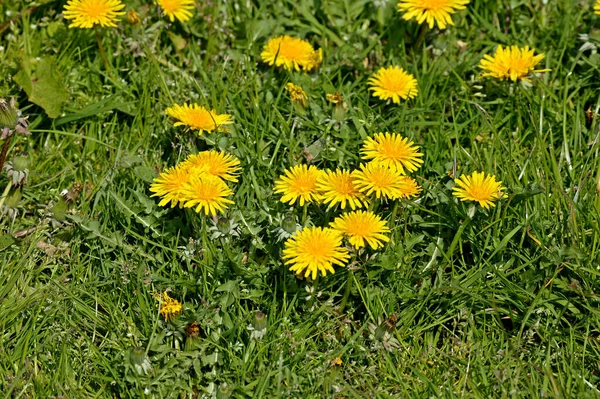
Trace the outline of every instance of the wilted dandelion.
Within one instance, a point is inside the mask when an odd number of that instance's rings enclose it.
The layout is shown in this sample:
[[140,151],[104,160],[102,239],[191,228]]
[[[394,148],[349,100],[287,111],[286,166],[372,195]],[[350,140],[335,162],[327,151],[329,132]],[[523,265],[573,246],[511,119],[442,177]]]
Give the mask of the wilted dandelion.
[[168,321],[173,319],[177,315],[181,314],[182,310],[182,306],[180,302],[175,299],[171,298],[165,290],[162,295],[158,293],[154,294],[155,299],[159,301],[158,305],[160,314]]
[[306,105],[307,94],[301,87],[290,82],[285,86],[290,96],[292,102],[299,105],[304,108]]
[[127,14],[127,18],[129,23],[133,25],[137,24],[141,22],[141,18],[139,14],[133,9],[131,9]]
[[299,275],[310,276],[314,280],[317,276],[319,271],[322,276],[326,276],[327,272],[334,273],[333,265],[343,266],[349,258],[347,251],[342,245],[342,235],[336,231],[328,228],[314,227],[310,227],[298,232],[292,237],[286,241],[283,256],[286,264],[290,265],[289,269]]
[[357,188],[354,183],[354,178],[349,170],[339,170],[333,171],[329,170],[323,173],[317,183],[317,188],[323,201],[331,207],[339,203],[341,209],[345,209],[348,204],[352,210],[365,206],[369,203],[366,198]]
[[460,199],[462,201],[476,201],[484,208],[495,207],[494,201],[498,200],[506,196],[502,191],[504,190],[500,181],[496,181],[495,176],[491,175],[486,176],[485,172],[473,172],[472,176],[461,175],[455,182],[457,186],[453,188],[453,195]]
[[334,220],[331,224],[331,228],[347,236],[349,243],[357,249],[369,245],[373,250],[383,246],[383,243],[390,240],[387,235],[390,231],[386,222],[382,220],[379,216],[369,211],[362,211],[357,211],[344,214]]
[[226,114],[217,114],[214,109],[210,111],[203,107],[196,104],[189,105],[187,104],[182,105],[176,105],[166,109],[166,114],[179,121],[174,123],[174,127],[181,126],[185,126],[193,130],[197,130],[201,136],[205,131],[210,133],[215,131],[226,130],[225,126],[233,123],[230,115]]
[[423,154],[419,152],[418,147],[414,146],[414,143],[407,138],[403,138],[400,134],[392,133],[379,133],[375,134],[374,138],[368,137],[365,141],[361,150],[362,158],[384,164],[388,167],[397,169],[401,173],[405,173],[405,170],[412,172],[417,170],[423,162],[422,158]]
[[186,160],[181,165],[182,168],[188,168],[191,174],[194,175],[208,174],[226,180],[233,182],[237,182],[240,168],[240,161],[233,155],[214,150],[209,150],[188,156]]
[[343,99],[342,95],[338,92],[339,93],[331,94],[326,94],[326,99],[335,105],[343,104],[342,103]]
[[373,76],[368,79],[369,85],[369,90],[373,91],[373,96],[377,97],[383,100],[391,99],[395,104],[399,104],[401,99],[405,100],[414,98],[418,95],[417,81],[412,74],[407,73],[401,68],[397,66],[389,66],[391,67],[379,69]]
[[395,199],[402,196],[402,176],[398,170],[389,168],[385,165],[380,163],[371,162],[360,166],[360,170],[355,170],[352,174],[354,179],[354,183],[358,190],[368,196],[374,193],[377,198],[383,197],[384,198]]
[[416,19],[419,24],[426,22],[431,30],[436,22],[440,29],[444,29],[449,25],[454,25],[451,16],[459,10],[465,9],[470,0],[401,0],[398,4],[399,12],[404,12],[403,19],[407,20]]
[[535,66],[541,62],[544,58],[544,54],[534,55],[534,49],[531,49],[527,46],[520,48],[517,46],[506,47],[498,46],[494,56],[486,55],[480,62],[479,67],[486,71],[483,75],[497,78],[502,80],[506,79],[510,79],[514,82],[520,79],[530,81],[527,77],[531,72],[546,72],[551,70],[547,69],[534,70]]
[[68,28],[91,28],[95,25],[115,27],[119,16],[124,15],[126,12],[119,12],[126,6],[120,0],[69,0],[65,6],[63,12],[64,19],[72,20]]
[[195,177],[191,177],[189,182],[184,185],[182,199],[186,208],[196,207],[195,211],[199,213],[203,211],[207,215],[215,216],[217,212],[224,212],[228,205],[234,203],[233,201],[225,198],[233,194],[232,190],[220,178],[209,175],[203,175]]
[[261,54],[262,60],[269,65],[282,66],[288,70],[303,70],[310,71],[319,67],[322,61],[322,49],[315,50],[311,44],[305,40],[285,35],[270,39],[265,46]]
[[285,175],[281,175],[275,183],[274,193],[283,194],[280,200],[291,205],[298,201],[300,206],[318,199],[317,181],[323,172],[318,169],[314,166],[301,165],[297,165],[285,171]]
[[178,165],[175,167],[171,167],[154,179],[154,183],[150,187],[150,191],[154,193],[151,197],[161,197],[161,201],[159,202],[159,206],[164,206],[170,203],[172,208],[178,205],[181,207],[183,206],[183,198],[184,186],[188,181],[189,183],[190,175],[188,168]]

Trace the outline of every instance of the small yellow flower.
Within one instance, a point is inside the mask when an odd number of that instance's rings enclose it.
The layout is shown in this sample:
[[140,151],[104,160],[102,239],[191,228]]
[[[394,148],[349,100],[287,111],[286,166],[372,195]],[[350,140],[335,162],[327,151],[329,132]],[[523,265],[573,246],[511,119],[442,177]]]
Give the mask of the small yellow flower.
[[301,165],[297,165],[285,171],[285,175],[281,175],[275,183],[274,193],[284,194],[279,201],[292,205],[298,200],[300,207],[307,203],[319,200],[319,194],[317,188],[317,181],[323,172],[318,169],[314,166]]
[[225,126],[233,123],[230,115],[226,114],[217,114],[215,110],[210,111],[203,107],[196,104],[189,105],[185,103],[183,106],[177,105],[166,109],[166,114],[179,121],[174,124],[175,127],[180,126],[186,126],[193,130],[197,130],[200,135],[205,131],[210,133],[216,131],[226,130]]
[[192,16],[191,10],[195,9],[194,8],[194,0],[156,0],[156,2],[161,8],[170,21],[173,22],[176,17],[180,22],[185,22],[189,20]]
[[415,180],[407,176],[401,176],[400,181],[399,179],[400,193],[399,198],[403,198],[408,199],[417,196],[422,190]]
[[65,6],[63,12],[64,18],[72,21],[68,28],[91,28],[95,25],[116,27],[117,17],[126,13],[124,12],[118,12],[126,6],[119,0],[69,0]]
[[369,137],[365,141],[361,150],[362,158],[385,164],[388,167],[397,169],[401,174],[405,173],[405,169],[410,172],[416,171],[420,167],[423,162],[422,158],[423,154],[419,152],[418,147],[414,146],[414,143],[407,138],[403,138],[400,134],[386,132],[385,134],[381,133],[377,133],[374,138]]
[[308,227],[303,230],[298,232],[285,242],[285,247],[283,251],[283,258],[286,264],[290,265],[289,269],[299,275],[304,274],[304,277],[311,276],[312,280],[316,278],[319,271],[321,272],[322,276],[326,276],[327,272],[334,273],[333,265],[343,266],[349,258],[347,251],[342,245],[342,235],[336,231],[328,228],[314,227]]
[[391,67],[378,69],[378,72],[368,79],[369,85],[369,90],[373,91],[373,96],[377,97],[383,100],[387,100],[391,98],[395,104],[399,104],[401,99],[405,100],[414,98],[418,95],[417,81],[412,74],[407,73],[401,68],[397,66],[389,66]]
[[459,10],[465,9],[470,0],[402,0],[398,3],[399,11],[404,12],[403,19],[407,20],[416,19],[419,25],[426,21],[430,29],[434,27],[435,22],[440,29],[444,29],[449,25],[454,25],[451,16]]
[[326,94],[326,99],[335,105],[339,105],[341,104],[343,99],[341,94],[338,92],[334,94]]
[[520,48],[517,46],[506,47],[506,49],[499,45],[493,57],[489,55],[485,55],[481,61],[479,67],[486,71],[483,75],[497,78],[502,80],[507,79],[511,79],[514,83],[519,79],[530,81],[527,77],[531,72],[546,72],[551,70],[549,69],[534,70],[535,66],[541,62],[544,58],[544,54],[534,55],[534,49],[531,49],[527,46]]
[[472,176],[461,175],[455,182],[457,186],[453,188],[453,195],[460,199],[462,201],[476,201],[484,208],[493,207],[496,205],[492,202],[507,196],[502,191],[504,190],[500,181],[496,181],[495,176],[491,175],[486,176],[485,172],[473,172]]
[[188,158],[180,165],[189,168],[191,174],[197,176],[203,174],[211,175],[226,180],[233,182],[237,182],[240,168],[240,162],[237,158],[230,154],[214,150],[209,150],[188,156]]
[[284,35],[270,39],[265,46],[261,54],[262,60],[269,65],[282,66],[286,69],[299,71],[300,69],[310,71],[319,67],[322,61],[322,50],[315,51],[313,47],[308,41]]
[[141,18],[139,14],[133,9],[131,9],[127,14],[127,18],[130,24],[134,25],[139,23],[141,22]]
[[390,230],[385,222],[380,217],[369,211],[361,211],[357,211],[344,214],[334,220],[331,224],[331,228],[338,231],[343,234],[348,236],[349,243],[357,249],[369,245],[373,250],[383,246],[383,242],[387,242],[391,239],[385,234],[389,234]]
[[389,168],[384,164],[373,162],[360,165],[360,170],[355,170],[352,174],[354,179],[354,184],[360,192],[368,196],[374,193],[377,198],[383,197],[384,198],[395,199],[403,196],[402,176],[398,170]]
[[594,10],[595,14],[600,15],[600,0],[597,0],[594,6]]
[[199,213],[203,210],[205,214],[215,216],[218,211],[222,213],[226,210],[229,204],[233,204],[234,202],[226,198],[234,193],[220,178],[209,175],[202,175],[195,177],[191,177],[189,182],[185,184],[182,196],[184,203],[184,207],[189,208],[196,206],[195,211]]
[[150,187],[150,191],[154,193],[151,197],[161,197],[161,201],[159,202],[159,206],[164,206],[171,202],[171,207],[175,207],[176,205],[183,206],[183,197],[184,185],[190,181],[190,173],[188,168],[178,165],[175,167],[169,168],[154,179],[154,183]]
[[301,87],[290,82],[285,86],[290,96],[292,102],[301,106],[304,108],[306,105],[307,94]]
[[170,297],[166,291],[162,295],[157,293],[153,295],[156,300],[160,302],[158,305],[160,314],[168,321],[173,319],[177,315],[182,314],[182,307],[181,303],[177,300]]
[[343,363],[342,359],[338,357],[332,359],[330,363],[332,367],[341,366]]
[[329,170],[323,173],[317,183],[317,188],[321,195],[322,201],[332,207],[339,202],[341,209],[345,209],[347,204],[354,210],[354,209],[369,205],[367,199],[357,188],[354,183],[354,179],[349,170],[339,170],[333,171]]

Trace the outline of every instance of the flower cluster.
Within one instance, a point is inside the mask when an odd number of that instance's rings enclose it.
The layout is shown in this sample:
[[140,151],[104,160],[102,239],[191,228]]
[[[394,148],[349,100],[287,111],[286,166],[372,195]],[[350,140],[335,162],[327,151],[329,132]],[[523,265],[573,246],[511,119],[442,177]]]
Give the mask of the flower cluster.
[[237,183],[237,177],[240,167],[240,161],[233,155],[214,150],[209,150],[188,156],[186,160],[160,174],[154,181],[150,188],[154,196],[161,198],[159,206],[176,206],[188,208],[195,207],[195,211],[199,213],[203,211],[207,215],[215,215],[219,212],[223,213],[229,205],[235,203],[228,198],[234,193],[226,182]]
[[346,237],[350,246],[357,250],[368,246],[375,250],[382,247],[384,243],[389,241],[390,230],[386,222],[370,210],[364,210],[359,208],[373,208],[378,201],[388,201],[415,197],[421,190],[416,181],[405,174],[416,171],[423,163],[422,154],[413,142],[395,133],[379,133],[364,142],[361,152],[363,160],[368,161],[355,170],[340,169],[332,170],[320,170],[314,166],[298,165],[286,170],[275,183],[274,192],[281,195],[281,202],[305,206],[310,203],[319,203],[327,205],[328,209],[338,208],[343,211],[349,208],[353,210],[338,217],[327,227],[310,227],[298,232],[286,241],[283,256],[285,261],[296,274],[315,278],[319,272],[324,276],[329,272],[334,273],[334,265],[343,266],[351,258],[343,244],[343,238]]
[[[106,27],[115,27],[120,17],[126,14],[123,10],[126,5],[120,0],[69,0],[65,6],[63,12],[63,17],[71,22],[69,28],[78,28],[89,29],[95,26]],[[194,0],[156,0],[162,11],[169,19],[173,23],[175,18],[181,22],[186,22],[193,16],[191,10],[194,9]],[[139,22],[139,15],[132,9],[128,14],[127,18],[132,24]]]

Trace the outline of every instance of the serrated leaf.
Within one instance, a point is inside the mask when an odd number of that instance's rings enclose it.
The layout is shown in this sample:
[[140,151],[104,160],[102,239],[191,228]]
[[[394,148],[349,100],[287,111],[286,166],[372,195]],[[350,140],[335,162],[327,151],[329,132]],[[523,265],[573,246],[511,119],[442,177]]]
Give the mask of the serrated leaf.
[[63,104],[68,98],[68,93],[63,80],[62,75],[52,57],[45,57],[38,60],[32,58],[24,59],[21,64],[21,69],[13,78],[16,83],[20,85],[27,94],[29,101],[42,107],[49,117],[56,118],[61,115],[61,108]]

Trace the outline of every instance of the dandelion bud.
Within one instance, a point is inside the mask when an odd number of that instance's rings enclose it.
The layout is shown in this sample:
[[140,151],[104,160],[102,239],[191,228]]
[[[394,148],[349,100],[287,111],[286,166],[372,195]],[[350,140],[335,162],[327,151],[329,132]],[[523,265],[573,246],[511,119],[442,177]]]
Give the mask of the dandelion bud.
[[255,330],[260,331],[265,330],[267,326],[267,323],[266,314],[265,314],[261,312],[257,312],[255,315],[254,319],[253,326]]
[[145,352],[144,348],[140,347],[135,347],[130,350],[130,355],[129,357],[131,364],[136,372],[140,375],[147,374],[151,369],[151,365],[149,360]]
[[284,218],[282,222],[282,226],[281,226],[287,233],[292,234],[296,231],[296,223],[295,218],[293,213],[287,213]]
[[65,220],[68,209],[68,203],[62,198],[59,199],[59,200],[51,209],[52,216],[58,221],[61,222]]
[[140,23],[141,21],[140,15],[133,9],[131,9],[127,14],[127,18],[129,23],[133,25]]
[[217,224],[217,229],[223,234],[227,234],[230,232],[231,228],[231,224],[228,218],[223,217],[219,217]]
[[297,105],[298,107],[302,109],[306,107],[306,103],[307,95],[305,91],[301,87],[290,82],[286,84],[286,88],[289,94],[291,100],[293,104]]
[[229,398],[232,394],[232,390],[231,389],[228,385],[227,383],[222,383],[219,387],[216,394],[217,399],[225,399]]
[[4,202],[7,207],[15,209],[17,208],[19,204],[22,197],[22,194],[21,187],[19,187],[15,189],[10,191]]
[[19,115],[17,111],[14,106],[14,101],[9,102],[4,99],[0,99],[0,128],[4,128],[13,129],[17,126],[19,119]]

